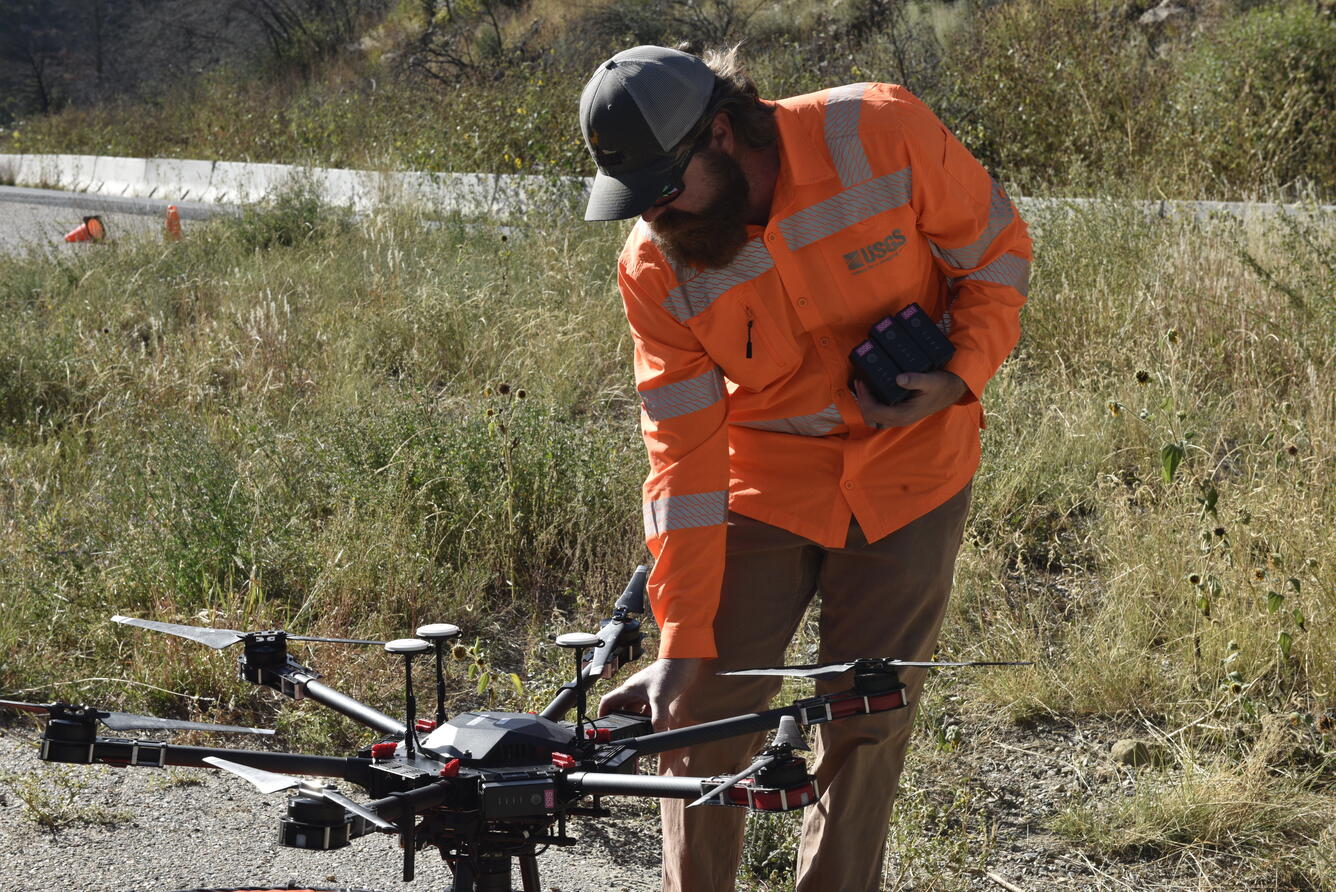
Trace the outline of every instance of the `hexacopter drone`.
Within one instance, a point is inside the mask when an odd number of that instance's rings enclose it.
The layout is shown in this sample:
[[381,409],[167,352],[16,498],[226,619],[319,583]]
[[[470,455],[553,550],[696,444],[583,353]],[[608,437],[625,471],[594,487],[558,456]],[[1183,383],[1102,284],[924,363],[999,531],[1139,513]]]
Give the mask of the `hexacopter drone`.
[[[609,817],[600,799],[610,795],[690,799],[694,805],[743,807],[753,811],[788,811],[816,803],[821,791],[797,751],[805,749],[800,727],[907,706],[899,669],[1022,664],[989,662],[945,663],[872,658],[832,664],[739,670],[731,675],[781,675],[830,680],[852,669],[852,684],[844,691],[802,699],[784,707],[656,733],[646,715],[616,714],[590,719],[586,711],[589,686],[642,655],[640,625],[647,569],[639,567],[598,635],[575,633],[558,636],[555,643],[574,652],[575,675],[540,714],[477,710],[446,717],[444,652],[461,630],[447,623],[421,626],[416,637],[382,642],[204,628],[116,616],[114,621],[183,637],[219,649],[242,642],[237,671],[244,679],[296,699],[309,698],[377,732],[381,739],[351,757],[177,745],[162,741],[98,736],[99,723],[111,730],[196,730],[272,734],[266,730],[141,716],[61,703],[37,704],[0,699],[0,705],[47,716],[39,757],[49,762],[154,767],[215,767],[243,777],[265,793],[294,789],[279,827],[282,846],[331,851],[371,833],[396,834],[403,845],[403,880],[413,879],[417,850],[435,846],[454,874],[451,892],[510,892],[512,867],[517,861],[524,892],[540,892],[537,855],[545,847],[575,845],[566,828],[569,817]],[[404,658],[406,715],[401,721],[328,687],[287,652],[288,640],[380,645]],[[745,770],[728,777],[662,777],[637,774],[639,757],[765,729],[778,729],[774,739]],[[419,718],[413,688],[413,658],[435,651],[436,710],[434,719]],[[355,802],[329,783],[302,780],[294,775],[344,781],[365,789],[371,801]]]

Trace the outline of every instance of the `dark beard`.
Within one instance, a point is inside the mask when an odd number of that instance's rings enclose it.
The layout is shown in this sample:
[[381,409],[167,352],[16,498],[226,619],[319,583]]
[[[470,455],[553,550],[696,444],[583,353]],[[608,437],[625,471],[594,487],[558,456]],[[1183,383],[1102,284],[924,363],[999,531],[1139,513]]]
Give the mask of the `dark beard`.
[[748,241],[744,216],[748,207],[749,189],[745,175],[739,163],[721,150],[709,149],[697,154],[703,161],[712,186],[718,190],[715,197],[704,210],[698,213],[685,212],[669,207],[649,225],[654,242],[675,261],[688,265],[715,269],[727,266]]

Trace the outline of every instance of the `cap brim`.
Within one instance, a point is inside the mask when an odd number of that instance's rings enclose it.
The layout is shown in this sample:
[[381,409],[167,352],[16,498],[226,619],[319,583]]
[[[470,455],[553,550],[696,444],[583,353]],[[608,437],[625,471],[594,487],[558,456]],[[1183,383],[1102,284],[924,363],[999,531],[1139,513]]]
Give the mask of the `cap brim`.
[[676,159],[669,157],[661,164],[613,177],[600,170],[596,173],[584,217],[585,221],[607,221],[627,219],[638,216],[651,207],[667,187],[680,184],[681,173]]

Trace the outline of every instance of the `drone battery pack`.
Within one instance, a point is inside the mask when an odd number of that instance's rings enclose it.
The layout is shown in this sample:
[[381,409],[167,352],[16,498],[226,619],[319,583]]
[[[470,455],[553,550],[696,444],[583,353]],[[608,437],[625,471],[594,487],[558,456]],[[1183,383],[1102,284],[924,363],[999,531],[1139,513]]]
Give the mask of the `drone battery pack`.
[[917,303],[912,303],[895,315],[898,323],[930,360],[931,369],[941,369],[954,353],[955,347]]
[[855,368],[862,376],[877,399],[886,404],[891,405],[901,402],[910,396],[910,392],[896,384],[896,377],[902,370],[873,339],[867,339],[858,344],[850,354],[850,359]]
[[933,369],[933,365],[927,354],[912,338],[904,325],[900,324],[895,316],[887,316],[873,326],[869,335],[900,368],[908,372],[925,372]]
[[554,811],[556,806],[555,782],[549,776],[530,776],[514,778],[488,779],[481,786],[481,812],[488,818],[509,818],[542,815]]

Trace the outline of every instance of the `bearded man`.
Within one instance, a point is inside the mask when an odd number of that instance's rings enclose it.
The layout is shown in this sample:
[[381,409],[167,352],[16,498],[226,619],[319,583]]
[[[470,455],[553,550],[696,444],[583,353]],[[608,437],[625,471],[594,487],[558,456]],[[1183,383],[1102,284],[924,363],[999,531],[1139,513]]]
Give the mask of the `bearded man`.
[[[635,345],[635,371],[651,471],[643,487],[646,540],[656,559],[648,590],[661,633],[658,660],[602,699],[599,710],[646,712],[660,730],[763,709],[780,685],[773,677],[721,678],[718,671],[779,664],[813,596],[820,592],[820,663],[878,656],[923,661],[932,654],[943,617],[979,454],[983,387],[1017,342],[1031,254],[1027,228],[999,185],[921,102],[901,86],[862,83],[777,101],[762,100],[732,51],[698,56],[646,45],[619,53],[596,70],[581,97],[580,124],[597,169],[586,220],[638,218],[618,261],[618,282]],[[823,798],[805,814],[797,878],[799,892],[879,889],[886,834],[914,714],[911,707],[819,725],[815,770]],[[663,801],[664,890],[732,890],[741,851],[744,811]],[[917,302],[948,335],[956,351],[942,370],[898,375],[912,397],[892,406],[880,402],[851,373],[849,354],[876,321]],[[692,747],[661,757],[662,773],[708,777],[739,771],[763,743],[760,735]],[[924,684],[922,669],[902,673],[911,705]],[[817,684],[822,692],[848,687],[838,681]]]

